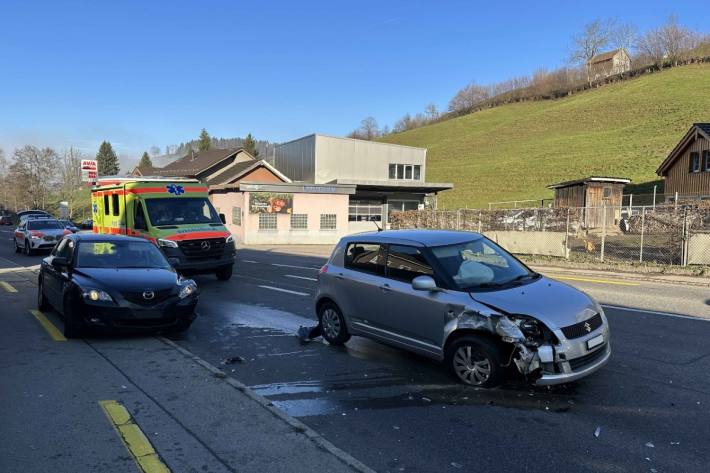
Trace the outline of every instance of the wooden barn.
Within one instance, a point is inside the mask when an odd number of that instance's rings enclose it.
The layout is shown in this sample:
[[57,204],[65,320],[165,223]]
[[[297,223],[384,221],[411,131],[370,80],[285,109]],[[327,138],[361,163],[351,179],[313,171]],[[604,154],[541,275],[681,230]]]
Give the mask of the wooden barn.
[[663,177],[666,200],[674,200],[677,194],[679,200],[710,198],[710,123],[695,123],[671,152],[656,171],[659,176]]
[[603,226],[604,218],[606,214],[606,227],[612,227],[616,225],[620,217],[620,212],[624,187],[631,180],[622,178],[600,177],[590,177],[581,179],[554,184],[546,187],[554,190],[554,208],[584,208],[584,221],[587,228],[598,228]]

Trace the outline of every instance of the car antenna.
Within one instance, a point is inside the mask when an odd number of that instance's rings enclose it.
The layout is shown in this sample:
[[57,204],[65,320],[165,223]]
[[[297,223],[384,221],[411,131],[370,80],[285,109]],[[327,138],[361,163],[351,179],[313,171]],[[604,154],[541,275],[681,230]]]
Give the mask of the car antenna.
[[382,227],[380,225],[379,226],[375,220],[372,220],[372,221],[377,228],[377,231],[380,232],[382,231]]

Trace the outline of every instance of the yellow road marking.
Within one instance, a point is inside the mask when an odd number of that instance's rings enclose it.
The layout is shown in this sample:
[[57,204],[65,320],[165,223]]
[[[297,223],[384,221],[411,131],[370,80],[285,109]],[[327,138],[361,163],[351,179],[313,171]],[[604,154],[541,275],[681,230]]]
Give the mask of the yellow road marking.
[[161,460],[148,439],[137,424],[133,420],[130,414],[123,405],[114,400],[103,400],[98,402],[102,408],[119,435],[122,441],[133,457],[140,470],[144,473],[170,473],[169,469]]
[[573,277],[550,275],[553,279],[576,281],[597,283],[604,284],[621,285],[628,286],[639,286],[641,283],[635,283],[604,279],[597,279],[587,278]]
[[59,331],[55,325],[51,323],[41,311],[37,310],[31,310],[32,315],[33,315],[47,332],[54,341],[67,341],[63,334]]
[[0,281],[0,286],[4,288],[7,292],[12,293],[17,293],[18,291],[9,283],[4,281]]

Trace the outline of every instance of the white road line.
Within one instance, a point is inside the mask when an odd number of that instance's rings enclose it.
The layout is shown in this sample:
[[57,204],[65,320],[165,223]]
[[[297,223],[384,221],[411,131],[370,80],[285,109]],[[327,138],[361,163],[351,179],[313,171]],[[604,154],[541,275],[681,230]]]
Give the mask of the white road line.
[[287,293],[295,295],[304,296],[308,296],[311,294],[302,292],[285,289],[266,285],[259,285],[258,287],[271,290]]
[[299,279],[311,281],[317,281],[317,279],[315,278],[308,277],[295,275],[291,275],[287,274],[286,277]]
[[646,313],[656,315],[669,316],[671,317],[687,319],[699,321],[710,322],[710,319],[703,318],[695,316],[682,315],[678,314],[649,310],[633,308],[603,304],[602,303],[602,307],[612,309],[643,313]]
[[294,265],[285,264],[271,263],[271,265],[279,267],[284,267],[300,269],[304,269],[314,271],[318,271],[318,268],[309,267]]

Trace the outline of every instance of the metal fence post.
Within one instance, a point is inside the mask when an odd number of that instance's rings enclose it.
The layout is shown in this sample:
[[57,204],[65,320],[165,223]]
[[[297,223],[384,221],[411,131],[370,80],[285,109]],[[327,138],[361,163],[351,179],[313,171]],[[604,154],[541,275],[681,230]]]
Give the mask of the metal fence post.
[[570,256],[569,239],[569,235],[570,213],[570,208],[567,208],[566,230],[565,239],[565,256],[569,261]]
[[641,220],[641,228],[640,243],[640,247],[639,262],[643,263],[643,248],[644,242],[645,220],[645,210],[646,206],[642,207]]
[[658,186],[654,185],[653,190],[653,208],[655,211],[656,203],[656,199],[657,187]]
[[457,221],[456,222],[456,226],[457,230],[460,230],[461,228],[461,222],[460,213],[460,209],[457,209],[456,213],[456,217]]
[[606,227],[606,223],[607,205],[603,206],[602,219],[602,236],[601,240],[600,261],[604,263],[605,251]]
[[482,213],[483,212],[479,211],[478,226],[478,233],[480,234],[482,231]]

